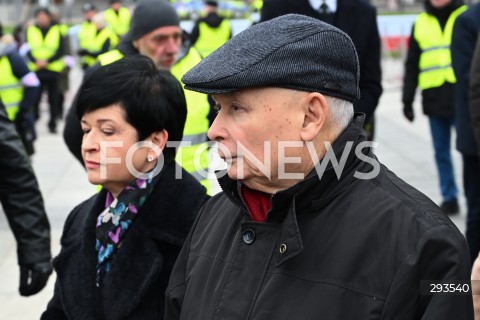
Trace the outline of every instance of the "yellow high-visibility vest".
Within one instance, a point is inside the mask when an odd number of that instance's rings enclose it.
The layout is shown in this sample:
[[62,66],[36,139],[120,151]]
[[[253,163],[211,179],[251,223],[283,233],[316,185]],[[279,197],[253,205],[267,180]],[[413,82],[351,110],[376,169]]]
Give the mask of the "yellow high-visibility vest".
[[16,118],[16,114],[17,114],[19,110],[19,106],[23,98],[23,86],[21,82],[14,74],[9,60],[7,56],[0,56],[0,98],[5,106],[8,117],[12,122]]
[[[207,188],[207,192],[211,195],[211,184],[209,180],[197,174],[197,169],[207,171],[209,161],[208,156],[207,132],[209,127],[208,115],[210,111],[210,106],[207,95],[189,90],[184,90],[188,113],[183,134],[183,142],[190,143],[191,146],[182,147],[178,150],[177,159],[185,170],[193,175]],[[171,72],[180,82],[183,75],[201,61],[202,57],[198,51],[192,47],[187,54],[172,67]]]
[[92,22],[84,21],[83,21],[79,30],[78,35],[79,47],[83,49],[87,48],[89,44],[90,41],[95,38],[95,36],[97,32],[96,26]]
[[119,36],[124,35],[129,30],[130,26],[131,13],[128,9],[124,7],[120,7],[118,14],[111,8],[104,11],[104,15],[107,23],[110,28]]
[[251,4],[252,8],[258,12],[260,12],[263,6],[263,0],[253,0]]
[[63,37],[67,37],[68,36],[68,32],[69,28],[67,24],[60,24],[57,26],[59,26],[61,34]]
[[[110,38],[110,44],[109,49],[111,50],[115,48],[119,41],[118,36],[108,27],[104,27],[98,34],[96,33],[89,43],[85,48],[87,50],[91,52],[97,52],[101,50],[105,42]],[[98,56],[97,58],[90,56],[84,56],[82,60],[86,65],[91,66],[95,64],[98,60]]]
[[[212,190],[211,182],[196,170],[197,168],[201,171],[207,171],[209,161],[208,156],[207,143],[208,139],[207,134],[209,127],[208,115],[210,111],[210,107],[207,95],[188,90],[184,90],[187,107],[187,116],[182,141],[191,144],[188,146],[179,148],[177,152],[176,160],[184,169],[195,177],[206,189],[210,195]],[[181,77],[194,66],[203,59],[195,48],[190,48],[189,52],[173,66],[171,72],[176,79],[181,82]],[[120,59],[124,56],[120,51],[115,49],[99,56],[98,58],[101,65],[107,65]]]
[[223,19],[221,23],[217,28],[213,28],[203,21],[199,23],[199,35],[198,39],[195,44],[195,48],[199,51],[202,57],[206,57],[222,45],[229,40],[231,33],[231,27],[230,23],[227,19]]
[[[31,52],[32,56],[37,60],[47,60],[53,56],[58,49],[60,45],[60,41],[62,34],[60,27],[58,25],[54,25],[50,27],[44,39],[42,32],[38,27],[34,26],[30,26],[27,30],[27,41],[29,45]],[[46,69],[55,72],[61,72],[64,68],[64,62],[62,58],[47,64]],[[28,65],[31,71],[35,71],[39,70],[33,62],[29,62]]]
[[438,19],[434,16],[425,12],[420,14],[416,19],[414,31],[414,37],[420,46],[421,52],[419,63],[419,70],[418,85],[422,90],[442,86],[445,82],[452,83],[456,83],[456,78],[452,66],[451,53],[450,49],[453,27],[455,20],[458,16],[467,9],[467,6],[462,6],[453,11],[448,19],[443,32]]
[[115,49],[100,55],[98,57],[99,62],[102,66],[110,64],[123,58],[123,55],[119,50]]

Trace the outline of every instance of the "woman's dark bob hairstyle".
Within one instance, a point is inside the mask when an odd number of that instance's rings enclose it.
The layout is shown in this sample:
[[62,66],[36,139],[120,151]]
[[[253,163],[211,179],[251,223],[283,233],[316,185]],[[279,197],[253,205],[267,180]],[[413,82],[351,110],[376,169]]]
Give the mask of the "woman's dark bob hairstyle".
[[[151,59],[141,55],[132,55],[123,58],[113,63],[100,67],[89,74],[85,79],[79,90],[77,105],[77,114],[80,120],[85,113],[114,105],[118,105],[124,109],[126,114],[126,121],[137,130],[139,141],[143,140],[155,132],[165,130],[169,133],[168,141],[181,141],[187,114],[185,98],[181,85],[170,72],[157,70]],[[176,148],[166,148],[163,155],[174,157]]]

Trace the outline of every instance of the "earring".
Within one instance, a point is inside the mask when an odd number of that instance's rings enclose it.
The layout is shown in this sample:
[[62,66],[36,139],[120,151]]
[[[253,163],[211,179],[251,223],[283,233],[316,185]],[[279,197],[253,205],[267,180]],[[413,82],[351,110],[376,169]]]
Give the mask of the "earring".
[[147,157],[147,161],[150,162],[152,162],[154,160],[154,156],[152,155],[148,155]]

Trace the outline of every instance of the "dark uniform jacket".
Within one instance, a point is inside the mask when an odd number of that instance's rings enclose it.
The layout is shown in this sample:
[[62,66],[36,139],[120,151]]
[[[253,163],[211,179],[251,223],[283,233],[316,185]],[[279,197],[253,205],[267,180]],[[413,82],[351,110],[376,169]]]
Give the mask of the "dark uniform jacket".
[[19,265],[30,265],[41,262],[49,262],[51,258],[50,245],[50,225],[44,207],[43,198],[38,185],[37,180],[21,140],[13,124],[8,118],[3,104],[0,100],[0,201],[16,240]]
[[41,319],[104,319],[108,320],[135,319],[163,319],[164,309],[165,291],[173,265],[199,209],[208,197],[205,188],[186,172],[182,171],[183,179],[175,179],[175,170],[180,170],[174,161],[170,161],[163,169],[157,184],[123,239],[118,250],[112,259],[111,268],[104,276],[101,288],[97,288],[95,280],[96,272],[97,252],[95,248],[96,234],[96,221],[98,216],[105,208],[106,191],[104,190],[76,207],[67,218],[61,240],[62,250],[54,260],[54,268],[57,274],[54,295]]
[[476,43],[480,28],[480,4],[476,4],[468,10],[460,15],[455,22],[452,37],[451,53],[452,55],[452,63],[457,81],[455,89],[455,126],[457,135],[456,142],[456,147],[461,153],[473,156],[477,156],[480,149],[477,146],[472,125],[469,106],[469,93],[470,71]]
[[[356,112],[361,112],[366,114],[366,119],[365,123],[369,123],[377,106],[382,93],[381,76],[381,45],[376,16],[376,9],[366,1],[362,0],[337,0],[337,8],[331,24],[340,29],[349,35],[353,42],[357,51],[360,67],[360,79],[359,83],[361,96],[359,101],[355,102],[354,107]],[[261,20],[264,21],[272,19],[276,17],[290,13],[295,13],[321,19],[319,12],[313,9],[307,0],[266,0],[261,11]]]
[[472,124],[477,145],[478,149],[478,155],[480,158],[480,42],[477,38],[471,69],[471,75],[469,91],[469,106]]
[[[290,188],[272,196],[272,206],[265,223],[252,222],[238,193],[238,183],[225,177],[219,180],[225,193],[214,196],[202,209],[175,265],[167,290],[166,319],[278,320],[287,319],[321,319],[325,320],[352,319],[473,319],[472,295],[420,295],[421,281],[442,280],[448,282],[455,280],[470,281],[469,255],[465,239],[453,224],[432,201],[396,176],[381,164],[379,175],[369,181],[352,177],[355,172],[371,173],[374,156],[371,152],[356,157],[354,150],[366,137],[361,129],[362,119],[357,117],[332,146],[338,160],[348,140],[354,143],[339,181],[331,165],[319,180],[316,173]],[[427,284],[425,292],[431,289]]]

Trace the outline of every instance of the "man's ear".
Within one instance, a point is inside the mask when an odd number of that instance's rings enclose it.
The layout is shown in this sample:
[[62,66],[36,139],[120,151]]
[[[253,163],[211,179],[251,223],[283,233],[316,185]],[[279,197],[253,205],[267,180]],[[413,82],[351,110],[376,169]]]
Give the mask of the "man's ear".
[[132,44],[138,51],[139,44],[139,40],[137,39],[138,40],[134,40],[132,43]]
[[[153,144],[157,146],[162,153],[165,148],[168,140],[168,133],[164,128],[162,131],[158,131],[151,134],[146,140],[150,140]],[[151,153],[156,158],[158,157],[158,153],[157,155],[154,150],[149,150],[149,154]]]
[[313,141],[315,138],[325,126],[328,117],[329,111],[329,106],[326,100],[324,95],[316,92],[312,92],[306,96],[305,104],[306,103],[303,127],[301,131],[301,137],[303,141]]

